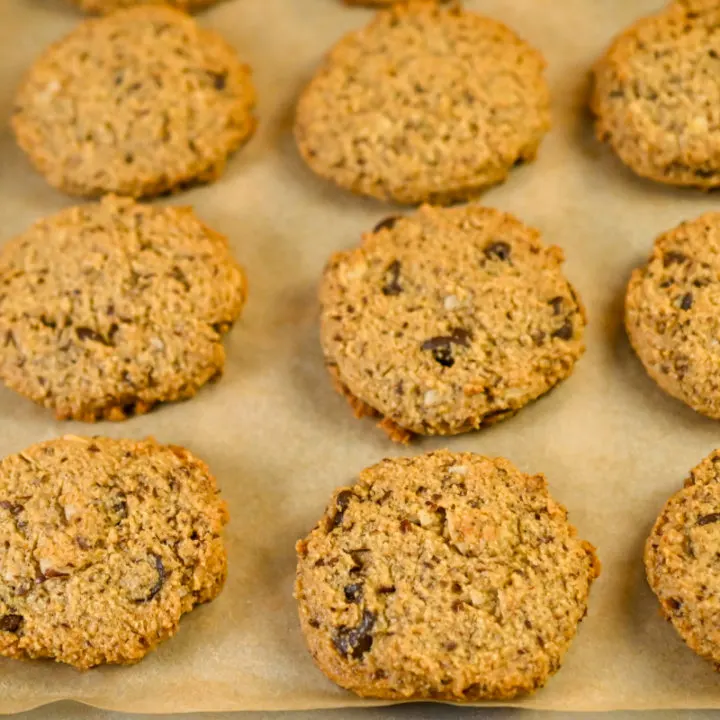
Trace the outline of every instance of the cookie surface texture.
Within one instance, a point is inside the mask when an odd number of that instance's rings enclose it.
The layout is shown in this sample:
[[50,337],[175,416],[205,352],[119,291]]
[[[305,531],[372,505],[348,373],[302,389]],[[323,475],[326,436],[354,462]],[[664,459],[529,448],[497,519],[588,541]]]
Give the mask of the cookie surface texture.
[[597,117],[596,132],[599,139],[608,142],[623,162],[639,175],[668,184],[709,188],[720,186],[720,117],[717,112],[720,95],[720,3],[703,0],[689,0],[672,4],[659,14],[640,20],[616,38],[603,58],[596,64],[592,108]]
[[98,204],[73,207],[34,224],[28,231],[0,247],[0,378],[14,390],[55,411],[58,418],[88,421],[104,419],[120,420],[133,413],[143,413],[159,402],[191,398],[203,384],[222,373],[225,359],[222,336],[242,311],[247,289],[243,271],[233,258],[226,238],[203,225],[189,208],[149,206],[110,196]]
[[701,656],[713,662],[720,670],[720,636],[717,629],[716,619],[720,610],[720,580],[717,573],[717,550],[720,539],[720,452],[716,450],[692,470],[682,489],[670,498],[661,512],[646,543],[645,562],[648,581],[660,603],[662,612],[690,648]]
[[169,5],[180,10],[188,12],[193,12],[201,10],[211,6],[222,0],[70,0],[76,5],[87,12],[95,14],[107,14],[121,9],[150,4],[160,4]]
[[647,264],[633,272],[626,294],[625,318],[626,328],[632,345],[648,373],[662,389],[704,415],[720,420],[720,320],[716,309],[720,299],[720,287],[717,280],[720,269],[720,213],[708,213],[698,218],[682,224],[658,238]]
[[301,97],[296,113],[295,134],[300,153],[314,172],[353,192],[413,205],[425,201],[442,204],[471,198],[484,188],[503,181],[513,164],[533,158],[549,124],[549,92],[543,75],[544,61],[541,55],[499,22],[456,7],[423,2],[397,5],[379,13],[367,27],[344,37],[332,50]]
[[584,350],[584,308],[560,269],[564,257],[559,247],[542,245],[539,233],[505,212],[478,206],[444,209],[425,206],[411,216],[389,218],[365,235],[360,247],[333,255],[326,268],[321,286],[321,340],[328,369],[359,415],[375,413],[383,418],[382,426],[401,441],[410,433],[448,435],[473,430],[511,415],[568,376]]
[[589,589],[600,568],[591,545],[578,539],[563,507],[551,499],[544,476],[523,474],[506,459],[440,451],[412,458],[390,458],[362,472],[356,485],[338,490],[316,528],[297,545],[298,561],[296,591],[302,628],[315,662],[332,681],[361,695],[392,699],[439,699],[461,701],[509,698],[541,687],[558,668],[587,608]]
[[178,10],[161,6],[141,6],[85,21],[63,39],[51,46],[29,69],[16,95],[12,124],[19,145],[52,185],[74,195],[94,196],[110,192],[134,197],[151,196],[180,189],[195,182],[211,181],[221,174],[228,155],[252,135],[255,123],[252,113],[255,96],[248,67],[240,62],[234,50],[216,33],[200,28],[193,19]]
[[225,503],[219,498],[216,484],[206,465],[182,448],[158,445],[153,441],[90,439],[70,436],[36,445],[0,461],[0,636],[0,655],[21,659],[48,658],[84,669],[106,663],[133,664],[177,631],[181,615],[219,595],[226,575],[226,554],[220,533],[228,519]]

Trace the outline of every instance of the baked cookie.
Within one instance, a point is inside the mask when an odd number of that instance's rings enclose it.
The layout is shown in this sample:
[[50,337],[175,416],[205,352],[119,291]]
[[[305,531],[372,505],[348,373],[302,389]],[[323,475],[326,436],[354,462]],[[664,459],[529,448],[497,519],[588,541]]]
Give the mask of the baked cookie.
[[682,489],[670,498],[659,515],[645,546],[645,565],[649,584],[659,601],[663,615],[669,620],[689,647],[701,656],[713,662],[720,671],[720,636],[717,629],[717,618],[720,613],[720,577],[717,572],[717,553],[720,541],[720,450],[716,450],[692,470]]
[[71,194],[94,196],[112,192],[135,197],[150,196],[180,189],[194,182],[215,180],[222,172],[228,155],[249,138],[256,124],[251,112],[256,99],[248,67],[240,62],[232,48],[216,33],[201,28],[186,14],[165,6],[138,6],[106,17],[86,20],[63,39],[51,46],[30,69],[16,95],[12,125],[18,142],[33,163],[52,185]]
[[544,247],[538,232],[506,213],[478,206],[443,209],[425,206],[411,216],[389,218],[365,235],[359,248],[334,254],[326,268],[321,286],[321,339],[327,367],[359,416],[374,413],[382,417],[381,425],[395,440],[406,441],[412,433],[449,435],[472,430],[510,416],[567,377],[584,350],[583,336],[586,320],[582,304],[561,271],[563,253],[557,246]]
[[140,5],[155,4],[162,4],[169,5],[183,11],[190,12],[198,11],[220,2],[220,0],[71,0],[78,6],[87,12],[97,14],[106,14],[121,9]]
[[618,36],[595,68],[595,81],[591,104],[596,117],[596,134],[601,140],[609,143],[623,162],[639,175],[668,184],[709,188],[720,186],[720,116],[716,113],[720,95],[720,4],[715,0],[688,0],[672,4],[659,14],[642,19]]
[[0,461],[0,623],[0,655],[21,659],[49,658],[83,669],[106,663],[133,664],[177,631],[181,615],[218,596],[226,577],[226,554],[220,534],[229,517],[208,467],[185,449],[153,442],[67,436],[33,446],[23,452]]
[[201,223],[189,208],[147,206],[110,196],[97,204],[70,208],[34,224],[29,230],[0,248],[0,377],[10,388],[55,411],[58,418],[91,421],[98,419],[122,420],[131,414],[147,412],[155,403],[192,397],[203,384],[221,374],[226,360],[221,338],[239,315],[246,298],[246,281],[241,267],[234,261],[226,239]]
[[348,34],[335,46],[299,100],[294,132],[301,155],[315,173],[355,192],[387,200],[413,204],[428,201],[441,204],[468,199],[486,187],[503,181],[512,165],[534,157],[542,137],[549,128],[549,91],[543,74],[544,58],[500,22],[460,9],[456,4],[442,7],[434,2],[400,3],[380,13],[365,29]]
[[556,672],[587,608],[589,590],[600,569],[592,545],[578,539],[564,507],[552,500],[543,475],[527,476],[505,459],[441,451],[412,458],[390,458],[362,472],[356,485],[338,490],[316,528],[296,546],[298,557],[296,592],[302,629],[316,664],[334,682],[363,696],[393,699],[434,699],[468,701],[510,698],[539,688]]
[[692,221],[686,222],[657,238],[653,252],[646,265],[633,271],[626,294],[625,322],[630,342],[648,373],[663,390],[703,414],[720,420],[720,320],[717,309],[720,298],[720,213],[708,213]]

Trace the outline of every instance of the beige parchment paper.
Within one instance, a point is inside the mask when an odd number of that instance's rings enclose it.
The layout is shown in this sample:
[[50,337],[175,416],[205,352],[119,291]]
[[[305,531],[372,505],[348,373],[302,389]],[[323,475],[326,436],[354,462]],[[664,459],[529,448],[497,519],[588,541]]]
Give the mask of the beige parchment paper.
[[[290,133],[295,98],[328,47],[343,33],[368,22],[370,11],[346,8],[339,0],[230,0],[199,16],[199,22],[222,31],[254,68],[259,94],[259,131],[218,182],[162,202],[193,204],[207,222],[228,236],[250,279],[250,298],[245,315],[229,336],[226,376],[190,402],[166,406],[151,414],[119,424],[57,423],[48,412],[0,388],[0,456],[64,433],[145,437],[186,445],[211,464],[233,513],[228,535],[230,575],[223,595],[185,618],[179,634],[137,666],[98,669],[84,674],[45,662],[0,661],[0,712],[18,711],[60,699],[73,699],[105,708],[137,712],[302,709],[364,704],[331,684],[313,665],[300,637],[293,598],[294,544],[318,519],[334,487],[349,482],[360,469],[387,456],[441,447],[507,456],[524,470],[546,472],[555,498],[566,504],[582,535],[597,545],[605,570],[592,592],[590,611],[559,674],[541,691],[516,703],[524,707],[562,710],[720,707],[720,676],[688,650],[661,617],[645,581],[641,559],[643,542],[664,500],[679,487],[687,471],[720,442],[720,426],[664,395],[650,381],[629,348],[621,325],[623,291],[631,268],[645,259],[656,234],[718,205],[720,196],[665,188],[634,177],[593,137],[585,108],[589,66],[616,32],[636,17],[660,8],[661,0],[468,0],[468,6],[504,20],[547,55],[555,125],[544,141],[537,161],[514,171],[506,184],[486,193],[482,202],[513,212],[566,251],[567,272],[589,309],[588,351],[571,378],[551,394],[507,422],[475,434],[421,441],[408,450],[393,445],[368,421],[356,421],[326,379],[318,343],[316,283],[329,252],[355,244],[362,232],[396,209],[355,197],[314,178],[297,158]],[[34,219],[73,203],[39,178],[15,146],[7,126],[17,78],[43,48],[78,23],[81,15],[60,0],[0,0],[0,243],[26,228]]]

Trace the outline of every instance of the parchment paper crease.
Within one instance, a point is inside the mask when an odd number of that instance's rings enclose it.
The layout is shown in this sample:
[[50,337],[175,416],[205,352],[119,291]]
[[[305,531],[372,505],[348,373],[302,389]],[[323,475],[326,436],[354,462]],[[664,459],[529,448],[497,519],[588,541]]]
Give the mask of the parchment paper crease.
[[[171,405],[126,423],[91,426],[53,421],[50,413],[0,388],[0,456],[66,432],[156,438],[187,446],[210,463],[231,506],[229,582],[219,600],[187,616],[178,635],[137,666],[79,673],[53,664],[0,661],[0,712],[17,711],[64,698],[124,711],[162,712],[320,708],[363,704],[332,685],[314,668],[300,636],[292,596],[295,540],[306,533],[320,515],[332,489],[384,456],[441,447],[507,456],[524,470],[546,472],[554,495],[567,506],[582,535],[596,544],[605,569],[591,596],[590,611],[559,674],[542,691],[517,703],[524,707],[563,710],[720,707],[720,676],[694,656],[661,618],[644,578],[641,556],[645,536],[665,498],[679,487],[687,471],[720,442],[720,425],[692,412],[656,389],[630,351],[621,324],[622,296],[630,269],[646,257],[656,234],[718,205],[720,195],[673,190],[635,178],[593,137],[585,108],[589,67],[614,34],[636,17],[661,7],[659,0],[469,0],[468,5],[504,20],[546,54],[553,97],[554,127],[541,146],[538,161],[514,171],[505,185],[485,193],[483,202],[513,212],[566,251],[566,271],[589,310],[588,351],[571,378],[556,391],[507,422],[476,434],[422,442],[407,451],[392,445],[369,421],[356,421],[325,376],[318,345],[315,296],[318,277],[329,252],[357,243],[360,233],[396,209],[354,197],[314,178],[298,159],[289,133],[295,98],[328,46],[343,33],[366,22],[372,13],[343,6],[339,0],[230,0],[199,16],[201,23],[221,30],[254,68],[259,94],[259,131],[218,183],[182,194],[166,202],[194,205],[207,222],[228,236],[250,279],[250,299],[244,319],[229,336],[227,376],[188,403]],[[60,0],[0,0],[0,242],[4,242],[39,217],[73,203],[39,178],[15,146],[7,126],[18,76],[46,45],[76,25],[81,15]]]

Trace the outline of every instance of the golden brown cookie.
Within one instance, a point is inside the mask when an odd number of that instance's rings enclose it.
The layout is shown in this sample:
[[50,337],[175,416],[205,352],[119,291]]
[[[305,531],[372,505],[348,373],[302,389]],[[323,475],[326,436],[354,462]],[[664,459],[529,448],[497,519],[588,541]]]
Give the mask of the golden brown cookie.
[[660,603],[662,612],[693,651],[712,662],[720,671],[720,639],[717,628],[717,618],[720,613],[720,577],[717,572],[718,552],[720,545],[720,450],[715,450],[692,470],[683,488],[670,498],[659,515],[645,546],[645,563],[648,581]]
[[201,10],[211,6],[222,0],[70,0],[87,12],[95,14],[107,14],[117,10],[141,5],[156,4],[162,4],[171,6],[183,11],[189,12],[193,12]]
[[704,415],[720,420],[720,316],[717,311],[720,300],[720,213],[708,213],[696,219],[682,224],[657,238],[653,252],[646,265],[633,271],[626,294],[625,322],[630,342],[648,373],[662,389]]
[[376,414],[382,417],[381,426],[396,440],[406,441],[412,433],[450,435],[475,429],[510,416],[567,377],[584,350],[585,313],[578,297],[562,273],[563,254],[559,247],[542,245],[539,233],[505,212],[478,206],[444,209],[425,206],[411,216],[389,218],[365,235],[359,248],[335,254],[327,265],[321,285],[321,340],[327,366],[358,415]]
[[589,590],[600,569],[592,545],[578,539],[564,507],[552,500],[543,475],[526,475],[504,459],[441,451],[412,458],[390,458],[362,472],[356,485],[338,490],[316,528],[298,545],[296,592],[302,629],[316,665],[334,682],[361,695],[391,699],[436,699],[462,701],[509,698],[539,688],[556,672],[587,608]]
[[86,21],[46,51],[29,70],[16,95],[12,125],[21,148],[52,185],[72,194],[95,196],[110,192],[137,197],[177,190],[194,182],[215,180],[222,172],[228,155],[248,139],[256,126],[252,113],[255,97],[248,67],[240,62],[234,50],[216,33],[200,28],[193,19],[178,10],[160,6],[140,6]]
[[488,186],[503,181],[512,165],[533,158],[549,124],[549,91],[543,75],[544,58],[501,23],[451,5],[445,8],[433,2],[400,3],[379,14],[367,27],[344,37],[333,49],[301,97],[296,113],[295,136],[300,153],[314,172],[356,193],[412,204],[428,201],[442,204],[470,198]]
[[226,238],[206,227],[189,208],[149,206],[110,196],[95,204],[69,208],[36,224],[0,249],[0,377],[10,388],[55,411],[58,418],[91,421],[101,419],[121,420],[133,413],[145,413],[156,403],[192,397],[203,384],[221,374],[226,360],[221,338],[240,314],[247,292],[243,271],[233,258]]
[[151,440],[139,441],[68,437],[41,443],[0,462],[0,655],[21,659],[50,658],[84,669],[107,663],[133,664],[177,631],[181,616],[218,595],[226,577],[226,554],[220,533],[229,519],[225,503],[219,498],[216,483],[207,466],[183,448],[159,445]]
[[720,95],[720,4],[715,0],[687,0],[671,4],[659,14],[641,19],[617,37],[595,68],[595,81],[591,104],[596,117],[596,134],[601,140],[609,143],[624,163],[641,176],[668,184],[709,188],[720,186],[720,117],[717,112]]

